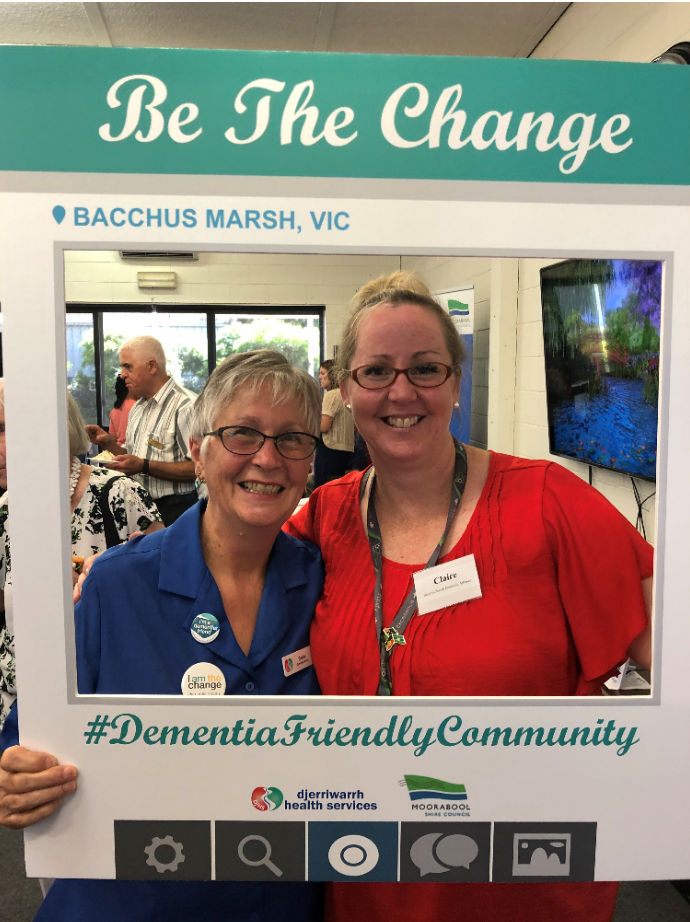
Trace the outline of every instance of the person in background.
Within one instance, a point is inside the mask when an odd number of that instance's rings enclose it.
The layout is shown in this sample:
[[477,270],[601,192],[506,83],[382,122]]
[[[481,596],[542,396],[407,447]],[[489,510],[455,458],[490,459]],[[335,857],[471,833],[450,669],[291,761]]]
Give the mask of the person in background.
[[345,407],[339,390],[332,376],[334,361],[328,359],[320,366],[319,381],[326,392],[323,399],[321,425],[322,442],[317,448],[314,466],[314,488],[318,487],[329,481],[342,477],[350,467],[354,448],[354,426],[350,412]]
[[[280,531],[302,494],[317,440],[321,398],[314,380],[274,351],[262,350],[232,355],[215,369],[195,405],[192,426],[192,455],[198,477],[207,483],[209,495],[168,529],[150,537],[139,538],[102,556],[94,565],[75,611],[75,636],[79,694],[180,695],[182,679],[198,660],[208,661],[225,680],[225,695],[244,695],[249,702],[259,695],[318,695],[319,690],[312,665],[286,675],[282,657],[307,646],[314,607],[323,587],[323,569],[319,550]],[[36,922],[166,922],[199,919],[205,922],[322,922],[322,884],[309,882],[252,882],[89,880],[68,880],[55,881],[37,915]],[[53,814],[77,785],[74,766],[58,766],[54,757],[19,746],[16,708],[6,723],[0,742],[5,750],[0,761],[0,824],[17,830],[31,825]],[[181,790],[197,779],[180,776]],[[169,816],[179,809],[172,800]],[[195,629],[214,642],[202,641]],[[88,798],[88,777],[82,795]]]
[[[0,597],[0,729],[9,710],[16,696],[16,682],[13,649],[13,637],[7,626],[4,597],[3,592]],[[5,507],[7,485],[6,450],[6,437],[4,395],[4,379],[0,377],[0,490],[2,494],[0,498],[0,509]],[[0,573],[4,573],[6,568],[6,561],[2,560],[0,564]]]
[[137,401],[129,413],[124,447],[119,445],[115,436],[96,425],[86,426],[92,443],[119,456],[110,464],[111,469],[135,478],[148,492],[157,505],[165,525],[170,525],[198,500],[194,484],[195,476],[189,448],[190,424],[194,396],[173,380],[166,372],[166,357],[161,343],[152,336],[139,336],[126,341],[120,348],[121,376],[125,383],[130,397]]
[[[344,330],[338,358],[342,394],[370,451],[374,467],[322,486],[287,524],[287,531],[322,548],[327,581],[311,627],[311,653],[323,695],[357,696],[565,696],[599,694],[603,683],[629,655],[644,667],[650,664],[651,639],[648,615],[651,602],[653,551],[635,529],[601,494],[555,462],[521,459],[456,443],[449,431],[450,417],[459,392],[463,346],[452,320],[418,277],[399,272],[361,287]],[[615,907],[617,883],[347,883],[327,886],[327,922],[389,922],[506,922],[610,922]],[[475,560],[478,577],[474,598],[418,615],[413,573],[462,558]]]
[[[94,468],[81,462],[78,456],[85,453],[89,445],[89,440],[80,411],[73,397],[67,392],[68,430],[70,458],[70,486],[71,542],[73,573],[75,581],[85,559],[128,540],[135,533],[151,533],[164,527],[160,515],[155,505],[144,489],[130,478],[102,468]],[[14,633],[12,613],[12,586],[9,509],[9,491],[0,498],[0,582],[4,611],[4,624],[0,636],[0,729],[16,695],[14,648]],[[4,454],[4,404],[2,414],[2,449]]]
[[136,401],[131,397],[128,396],[128,388],[123,378],[119,374],[115,381],[115,391],[116,399],[110,414],[109,421],[109,434],[113,435],[121,448],[125,443],[127,426],[129,414]]

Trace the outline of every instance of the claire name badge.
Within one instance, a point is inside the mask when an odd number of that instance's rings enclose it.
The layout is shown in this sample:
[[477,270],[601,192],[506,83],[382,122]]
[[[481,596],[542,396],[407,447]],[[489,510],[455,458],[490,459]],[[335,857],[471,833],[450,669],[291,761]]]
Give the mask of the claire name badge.
[[474,554],[463,557],[413,574],[419,615],[424,615],[442,608],[480,597],[482,594]]
[[220,696],[225,694],[226,682],[224,675],[216,665],[209,663],[201,662],[192,666],[184,673],[181,684],[182,696]]
[[304,669],[312,664],[312,659],[310,649],[310,645],[282,658],[283,670],[286,677]]

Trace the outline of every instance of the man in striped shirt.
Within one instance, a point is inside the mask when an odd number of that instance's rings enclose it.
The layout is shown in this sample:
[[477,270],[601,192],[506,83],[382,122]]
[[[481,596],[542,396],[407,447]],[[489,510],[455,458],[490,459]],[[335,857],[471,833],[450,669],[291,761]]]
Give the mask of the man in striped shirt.
[[189,449],[191,411],[194,397],[167,375],[165,354],[161,343],[152,336],[138,336],[125,342],[120,349],[121,376],[127,386],[129,395],[137,401],[130,411],[124,446],[120,448],[115,437],[94,424],[86,427],[92,442],[118,456],[108,467],[134,478],[147,490],[156,503],[166,526],[170,525],[197,500],[194,468]]

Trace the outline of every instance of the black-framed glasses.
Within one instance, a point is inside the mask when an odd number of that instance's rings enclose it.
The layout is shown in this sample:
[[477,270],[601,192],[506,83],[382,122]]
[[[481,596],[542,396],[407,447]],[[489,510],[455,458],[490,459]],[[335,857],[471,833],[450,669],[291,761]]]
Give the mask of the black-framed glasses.
[[276,436],[270,436],[250,427],[240,426],[224,426],[214,431],[205,433],[205,436],[217,436],[221,441],[225,449],[234,454],[241,455],[251,455],[259,452],[267,439],[274,441],[277,451],[285,458],[291,460],[306,460],[312,455],[320,439],[310,434],[299,432],[289,432]]
[[391,386],[400,374],[404,374],[412,385],[417,387],[432,388],[441,386],[453,373],[458,366],[450,366],[443,363],[433,362],[425,362],[402,369],[395,368],[382,364],[373,364],[361,366],[350,371],[351,378],[360,386],[366,389],[382,389]]

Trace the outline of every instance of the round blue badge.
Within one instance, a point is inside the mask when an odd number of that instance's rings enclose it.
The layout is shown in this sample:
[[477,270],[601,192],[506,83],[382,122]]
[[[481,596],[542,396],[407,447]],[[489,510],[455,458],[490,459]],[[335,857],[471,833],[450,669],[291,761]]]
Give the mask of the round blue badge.
[[209,643],[215,640],[219,634],[220,630],[219,622],[215,616],[209,613],[203,613],[196,616],[192,622],[191,631],[192,637],[200,643],[205,644]]

